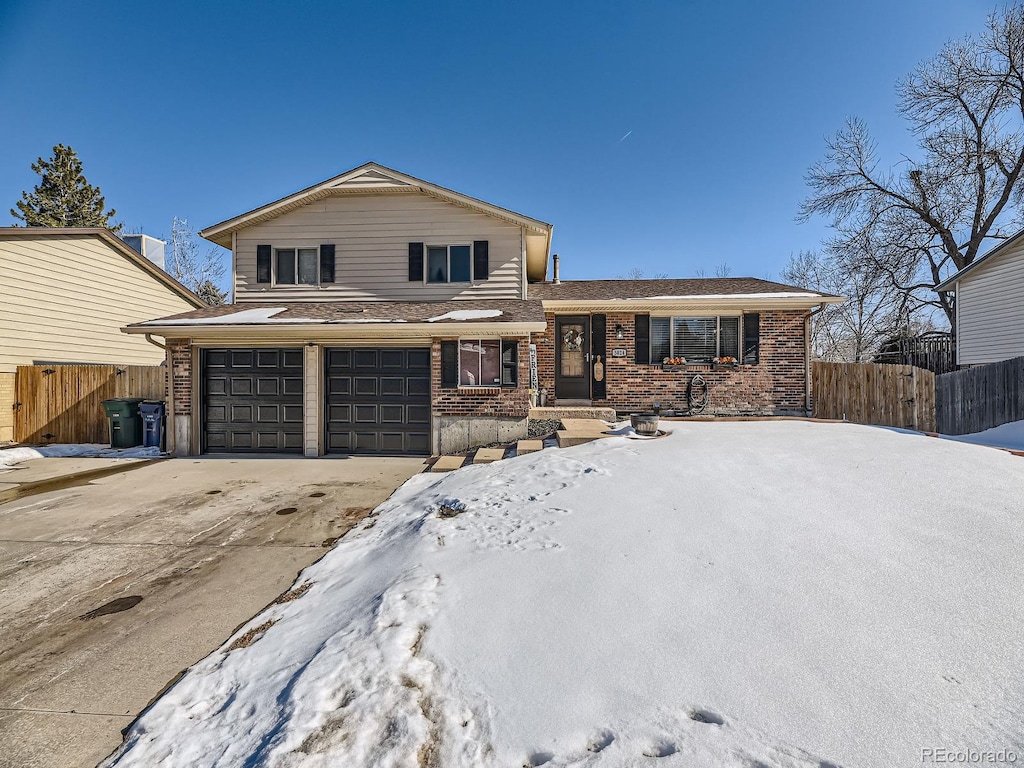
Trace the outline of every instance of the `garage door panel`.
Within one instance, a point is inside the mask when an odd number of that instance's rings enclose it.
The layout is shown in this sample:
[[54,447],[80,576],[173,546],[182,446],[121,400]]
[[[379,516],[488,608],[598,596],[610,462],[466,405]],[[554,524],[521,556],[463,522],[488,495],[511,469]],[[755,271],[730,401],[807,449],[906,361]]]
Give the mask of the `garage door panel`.
[[244,377],[232,376],[229,381],[228,394],[233,397],[244,396],[249,396],[253,394],[253,381],[251,377],[246,376]]
[[328,452],[398,454],[430,454],[430,348],[384,348],[327,349],[325,357],[326,375],[326,443]]
[[406,420],[405,407],[401,405],[389,405],[385,404],[380,406],[379,418],[382,424],[403,424]]
[[408,424],[426,425],[429,429],[430,419],[430,410],[429,406],[415,405],[410,405],[406,407],[406,420]]
[[261,349],[202,350],[203,410],[203,447],[205,451],[222,452],[301,452],[303,447],[303,362],[301,349]]
[[354,383],[354,395],[361,397],[375,397],[378,393],[378,379],[370,377],[360,376],[355,378]]
[[429,372],[430,368],[430,350],[425,347],[420,349],[410,349],[407,358],[407,368],[411,370],[424,371]]

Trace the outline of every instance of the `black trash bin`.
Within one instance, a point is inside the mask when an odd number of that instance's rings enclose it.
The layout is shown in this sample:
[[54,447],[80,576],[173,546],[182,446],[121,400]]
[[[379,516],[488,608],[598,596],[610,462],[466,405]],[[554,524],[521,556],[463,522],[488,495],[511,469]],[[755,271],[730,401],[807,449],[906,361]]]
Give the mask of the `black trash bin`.
[[156,447],[163,450],[163,438],[166,409],[164,401],[145,401],[139,404],[139,411],[143,425],[143,435],[142,446],[147,447]]
[[115,448],[128,448],[142,445],[142,421],[139,415],[139,404],[143,402],[141,398],[115,398],[102,401],[109,423],[110,447]]

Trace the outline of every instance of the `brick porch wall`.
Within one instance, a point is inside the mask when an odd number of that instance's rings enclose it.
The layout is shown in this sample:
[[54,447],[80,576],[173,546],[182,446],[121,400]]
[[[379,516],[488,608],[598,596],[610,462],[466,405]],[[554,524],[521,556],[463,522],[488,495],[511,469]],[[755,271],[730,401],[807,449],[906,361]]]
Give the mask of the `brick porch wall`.
[[167,340],[167,354],[171,371],[170,382],[172,389],[171,395],[173,399],[173,412],[178,416],[192,415],[192,351],[190,339]]
[[[607,398],[593,403],[623,409],[649,409],[656,400],[666,409],[686,410],[687,406],[687,387],[692,377],[699,372],[709,384],[709,401],[704,413],[725,415],[734,414],[806,414],[806,370],[803,311],[760,311],[760,362],[755,365],[741,365],[731,370],[714,370],[709,367],[692,367],[685,371],[663,371],[660,365],[639,365],[635,363],[635,322],[633,313],[608,313],[606,347],[608,354],[606,362]],[[554,391],[554,315],[549,313],[545,334],[535,334],[532,340],[537,346],[540,388],[547,388],[550,402]],[[611,351],[618,348],[628,350],[625,358],[611,357]],[[616,325],[622,325],[625,339],[621,340],[615,338]]]
[[431,394],[432,412],[434,416],[481,416],[501,418],[527,418],[529,410],[529,339],[525,337],[518,339],[518,385],[514,388],[491,387],[449,388],[441,387],[441,341],[458,341],[457,337],[433,339],[431,350]]

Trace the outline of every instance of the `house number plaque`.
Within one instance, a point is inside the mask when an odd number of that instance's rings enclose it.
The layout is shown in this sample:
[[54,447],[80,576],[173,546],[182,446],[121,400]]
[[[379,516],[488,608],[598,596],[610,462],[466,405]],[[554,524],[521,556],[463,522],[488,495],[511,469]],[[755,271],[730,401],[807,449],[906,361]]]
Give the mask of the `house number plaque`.
[[627,357],[627,349],[615,349],[611,350],[611,356],[615,358],[623,358]]

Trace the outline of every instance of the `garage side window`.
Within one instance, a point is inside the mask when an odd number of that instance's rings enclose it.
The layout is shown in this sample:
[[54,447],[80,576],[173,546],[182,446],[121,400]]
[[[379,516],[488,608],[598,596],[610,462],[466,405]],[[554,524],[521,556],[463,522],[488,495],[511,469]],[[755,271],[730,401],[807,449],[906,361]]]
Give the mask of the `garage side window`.
[[516,342],[496,339],[461,339],[459,343],[458,351],[459,385],[466,387],[478,386],[493,387],[498,386],[513,387],[517,385],[518,377],[518,346]]

